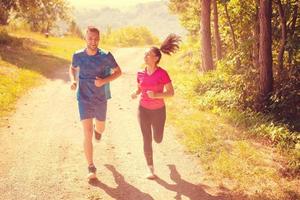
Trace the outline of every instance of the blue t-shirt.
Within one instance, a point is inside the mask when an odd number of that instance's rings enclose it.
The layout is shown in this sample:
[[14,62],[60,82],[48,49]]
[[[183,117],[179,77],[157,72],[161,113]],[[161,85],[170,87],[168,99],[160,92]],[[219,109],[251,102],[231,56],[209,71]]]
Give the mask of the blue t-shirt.
[[76,68],[76,67],[80,67],[79,74],[79,86],[77,96],[78,101],[87,102],[95,101],[100,102],[106,101],[107,99],[111,98],[110,88],[108,83],[100,87],[96,87],[94,83],[96,76],[103,78],[108,77],[111,73],[111,69],[112,69],[118,66],[113,56],[110,52],[107,53],[100,49],[99,48],[95,55],[88,55],[84,49],[78,51],[73,54],[72,62],[72,66]]

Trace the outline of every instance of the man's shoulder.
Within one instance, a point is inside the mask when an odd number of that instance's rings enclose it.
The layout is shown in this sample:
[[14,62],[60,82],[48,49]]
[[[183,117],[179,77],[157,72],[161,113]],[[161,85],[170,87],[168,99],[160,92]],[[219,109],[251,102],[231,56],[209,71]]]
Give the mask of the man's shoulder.
[[84,47],[83,49],[78,49],[80,50],[75,51],[74,55],[80,55],[84,54],[85,50]]
[[100,55],[102,55],[106,56],[112,53],[110,53],[110,52],[104,49],[100,49],[99,47],[98,51]]

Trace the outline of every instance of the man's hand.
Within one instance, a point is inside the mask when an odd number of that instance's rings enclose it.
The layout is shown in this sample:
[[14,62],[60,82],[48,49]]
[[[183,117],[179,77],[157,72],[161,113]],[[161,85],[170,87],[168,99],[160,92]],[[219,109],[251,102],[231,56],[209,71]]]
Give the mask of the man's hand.
[[70,89],[72,90],[76,90],[77,86],[77,82],[75,81],[74,80],[71,84]]
[[104,85],[105,83],[105,81],[103,79],[96,76],[96,81],[95,79],[94,83],[96,87],[100,87]]

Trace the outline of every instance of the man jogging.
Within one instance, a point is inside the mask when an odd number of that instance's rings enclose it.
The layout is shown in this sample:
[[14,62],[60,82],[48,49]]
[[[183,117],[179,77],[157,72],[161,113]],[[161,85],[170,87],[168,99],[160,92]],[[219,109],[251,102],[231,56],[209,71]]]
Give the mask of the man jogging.
[[[107,100],[111,98],[109,82],[119,77],[122,73],[120,68],[110,52],[107,53],[98,48],[100,37],[100,33],[98,29],[94,27],[88,27],[86,34],[86,48],[78,51],[73,54],[72,63],[69,69],[69,73],[71,81],[71,90],[77,90],[77,96],[79,112],[84,131],[84,151],[88,166],[88,179],[96,178],[96,168],[93,159],[93,146],[92,139],[94,134],[96,141],[99,141],[105,128],[105,124],[107,108]],[[79,71],[79,81],[77,81],[76,76]]]

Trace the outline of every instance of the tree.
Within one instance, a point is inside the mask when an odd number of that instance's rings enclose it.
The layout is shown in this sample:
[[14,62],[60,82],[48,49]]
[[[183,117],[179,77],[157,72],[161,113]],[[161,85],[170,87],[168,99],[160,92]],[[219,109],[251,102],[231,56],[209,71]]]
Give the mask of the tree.
[[0,3],[0,25],[7,25],[8,23],[9,15],[11,10],[16,10],[17,8],[17,4],[16,0],[1,0]]
[[[289,37],[290,43],[296,43],[296,45],[299,41],[299,37],[298,36],[298,42],[296,37],[295,39],[296,22],[297,22],[298,11],[300,3],[300,2],[295,1],[293,8],[292,16],[292,20],[291,20],[289,28]],[[293,53],[294,55],[294,50],[293,45],[289,45],[291,46],[288,50],[288,63],[290,64],[292,63]]]
[[220,37],[219,28],[218,17],[218,13],[217,0],[212,0],[214,17],[214,36],[216,47],[216,54],[217,60],[220,60],[222,57],[222,46]]
[[280,70],[282,71],[283,69],[283,57],[285,49],[287,38],[287,31],[286,20],[285,7],[282,5],[281,0],[278,0],[277,2],[278,10],[281,22],[281,38],[280,47],[278,55],[278,65]]
[[57,21],[61,19],[61,20],[68,21],[69,17],[68,12],[69,14],[70,9],[67,3],[63,0],[36,0],[32,1],[20,1],[19,3],[20,7],[20,11],[19,15],[27,20],[31,27],[33,31],[37,31],[48,32],[54,27]]
[[201,45],[202,61],[202,70],[206,72],[206,71],[213,70],[214,68],[212,57],[211,35],[210,20],[210,15],[211,11],[210,7],[211,1],[209,0],[202,0],[201,3],[201,20],[200,18],[201,23],[200,28],[201,37],[201,41],[202,47]]
[[69,14],[70,8],[68,4],[67,4],[65,0],[0,0],[0,24],[4,25],[8,25],[8,20],[12,12],[16,18],[22,18],[26,20],[34,31],[48,31],[55,26],[55,24],[59,19],[67,21],[69,20]]
[[68,30],[71,35],[78,37],[83,39],[84,37],[84,36],[80,28],[74,20],[72,20],[69,26],[69,29]]
[[258,3],[259,2],[255,1],[255,14],[253,15],[253,19],[252,36],[253,40],[252,41],[252,64],[255,69],[257,69],[259,66],[259,22],[258,24],[259,16]]
[[234,50],[238,49],[237,48],[237,45],[236,38],[233,26],[231,20],[228,10],[227,4],[227,0],[224,4],[225,11],[227,20],[229,25],[232,38]]
[[183,27],[187,28],[186,29],[192,37],[198,37],[200,29],[200,25],[199,21],[200,17],[200,10],[199,1],[197,0],[170,0],[169,3],[169,9],[174,13],[179,15],[179,19]]
[[267,106],[273,87],[273,82],[272,59],[272,30],[271,26],[272,6],[272,1],[270,0],[260,0],[260,8],[259,12],[260,12],[259,18],[260,26],[260,30],[259,53],[260,75],[260,94],[259,98],[260,108],[258,109],[263,109]]

